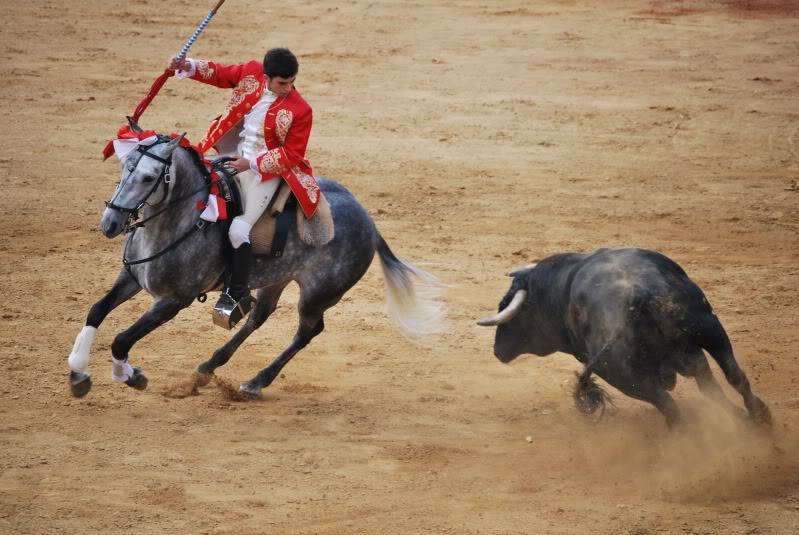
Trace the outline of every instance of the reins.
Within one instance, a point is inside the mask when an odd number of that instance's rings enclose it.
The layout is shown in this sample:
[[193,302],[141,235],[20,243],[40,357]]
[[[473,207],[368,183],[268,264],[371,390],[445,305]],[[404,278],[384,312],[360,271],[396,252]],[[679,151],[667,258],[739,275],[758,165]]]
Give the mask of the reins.
[[[173,242],[157,253],[145,258],[133,260],[128,260],[128,248],[135,235],[136,230],[155,218],[171,209],[177,204],[204,190],[211,188],[218,180],[204,169],[205,161],[196,162],[205,177],[205,183],[201,187],[182,195],[178,198],[168,202],[164,207],[141,221],[137,221],[139,212],[152,194],[156,191],[163,180],[165,187],[164,199],[168,195],[169,185],[171,181],[169,171],[172,164],[172,155],[165,159],[151,153],[147,150],[140,147],[136,149],[144,156],[149,157],[165,165],[164,166],[155,184],[136,208],[129,208],[118,206],[113,202],[118,195],[119,191],[110,202],[106,203],[107,207],[130,215],[135,222],[127,225],[126,232],[131,234],[125,244],[122,260],[124,266],[129,272],[131,266],[147,263],[159,258],[177,247],[189,237],[196,230],[205,228],[206,220],[199,219],[185,232]],[[132,174],[135,167],[129,171],[128,179]],[[166,142],[168,140],[162,140],[158,143]]]
[[[172,161],[171,153],[167,160],[151,153],[146,149],[144,149],[140,146],[135,150],[141,154],[142,158],[146,156],[165,165],[160,173],[153,186],[138,205],[133,208],[123,207],[118,205],[114,202],[122,190],[121,185],[110,201],[105,202],[107,207],[120,212],[129,214],[134,220],[138,219],[138,213],[144,206],[151,195],[156,191],[163,181],[165,190],[164,195],[164,199],[168,195],[171,178],[169,172]],[[138,165],[141,161],[141,158],[133,168],[129,168],[129,172],[126,181],[130,178]],[[165,139],[160,139],[155,145],[167,142]]]
[[124,267],[129,270],[131,266],[146,263],[154,260],[160,257],[174,249],[189,237],[195,230],[204,228],[206,222],[200,218],[192,227],[174,242],[159,252],[151,256],[141,259],[131,261],[127,259],[127,255],[128,247],[135,234],[136,226],[130,233],[131,235],[126,242],[122,260]]

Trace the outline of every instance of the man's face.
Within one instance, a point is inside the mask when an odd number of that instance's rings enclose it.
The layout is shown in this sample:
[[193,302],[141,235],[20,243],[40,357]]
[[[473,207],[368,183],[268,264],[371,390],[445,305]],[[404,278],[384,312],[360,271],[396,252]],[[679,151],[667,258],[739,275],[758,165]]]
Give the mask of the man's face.
[[267,89],[280,97],[285,97],[290,93],[294,86],[295,76],[288,78],[278,77],[280,76],[272,77],[266,76],[267,85]]

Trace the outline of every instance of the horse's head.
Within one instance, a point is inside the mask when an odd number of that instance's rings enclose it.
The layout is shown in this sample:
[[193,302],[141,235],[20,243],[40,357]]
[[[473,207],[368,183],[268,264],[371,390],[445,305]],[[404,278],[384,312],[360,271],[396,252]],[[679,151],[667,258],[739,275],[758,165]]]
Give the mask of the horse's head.
[[[171,179],[169,170],[172,162],[172,153],[182,140],[182,136],[174,139],[159,135],[154,143],[147,145],[140,145],[121,161],[121,174],[120,181],[111,200],[107,202],[101,221],[101,228],[105,236],[109,238],[115,237],[125,230],[132,219],[138,218],[138,213],[145,205],[156,206],[168,196]],[[129,117],[129,123],[133,132],[139,134],[144,131]],[[160,189],[162,193],[156,193]]]

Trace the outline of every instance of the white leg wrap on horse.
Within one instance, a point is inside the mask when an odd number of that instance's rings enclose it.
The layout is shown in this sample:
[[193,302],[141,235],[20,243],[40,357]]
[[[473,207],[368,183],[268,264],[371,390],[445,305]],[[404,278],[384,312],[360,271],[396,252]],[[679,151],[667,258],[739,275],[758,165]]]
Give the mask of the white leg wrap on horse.
[[232,246],[237,249],[244,243],[250,243],[249,237],[252,226],[238,217],[235,217],[231,223],[229,231],[229,236]]
[[77,337],[72,350],[68,358],[68,363],[71,370],[77,373],[84,373],[88,367],[91,348],[97,331],[97,327],[84,326]]
[[112,357],[112,378],[115,382],[119,382],[123,383],[132,377],[134,373],[133,369],[127,361],[120,361]]

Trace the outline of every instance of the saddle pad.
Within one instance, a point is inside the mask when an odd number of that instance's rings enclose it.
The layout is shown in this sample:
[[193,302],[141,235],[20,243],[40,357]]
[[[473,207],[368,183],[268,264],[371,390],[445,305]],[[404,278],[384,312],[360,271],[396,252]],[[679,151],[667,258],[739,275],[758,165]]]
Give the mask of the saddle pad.
[[319,247],[324,245],[331,241],[335,235],[335,227],[330,206],[323,193],[321,196],[320,201],[312,218],[306,219],[301,209],[297,211],[297,223],[298,233],[303,242],[313,247]]
[[281,180],[281,183],[267,208],[251,230],[250,235],[250,240],[252,244],[252,253],[255,255],[268,255],[271,251],[276,232],[278,215],[282,213],[291,194],[291,190],[287,183]]
[[[287,183],[282,182],[270,205],[251,230],[250,237],[254,255],[270,255],[277,230],[277,218],[284,210],[287,201],[291,194],[291,190]],[[296,210],[296,225],[300,239],[305,243],[314,247],[323,246],[332,240],[335,235],[334,223],[330,206],[322,193],[319,204],[314,215],[310,220],[306,218],[301,210]]]
[[252,246],[252,254],[257,255],[268,255],[271,251],[272,243],[274,239],[276,228],[276,218],[266,213],[255,224],[250,233],[250,239]]

